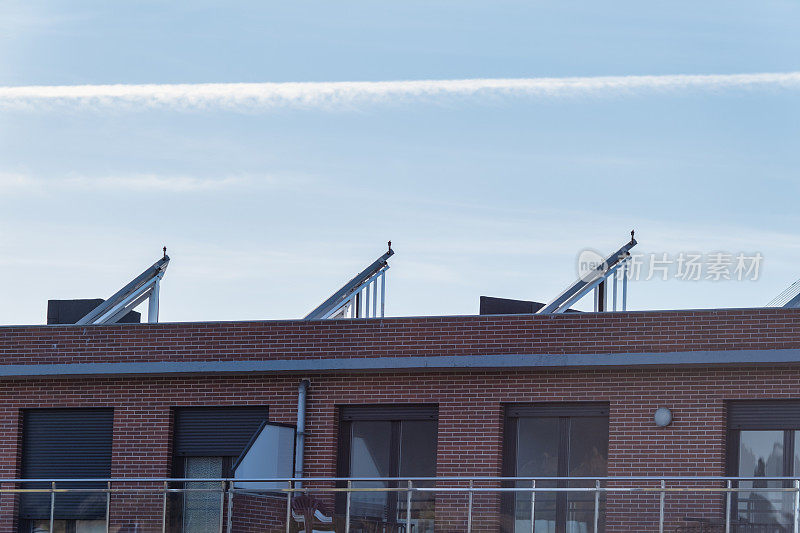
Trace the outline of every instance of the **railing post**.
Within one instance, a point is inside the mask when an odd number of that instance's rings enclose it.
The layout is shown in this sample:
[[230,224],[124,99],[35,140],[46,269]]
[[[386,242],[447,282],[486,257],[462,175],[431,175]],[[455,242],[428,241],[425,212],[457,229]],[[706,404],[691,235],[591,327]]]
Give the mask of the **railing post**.
[[665,480],[662,479],[661,482],[660,498],[659,513],[659,533],[664,533],[665,511]]
[[232,533],[233,508],[233,504],[234,490],[235,486],[234,483],[229,481],[228,484],[228,500],[227,507],[228,505],[227,522],[227,533]]
[[[531,511],[530,515],[531,525],[531,533],[535,533],[535,494],[536,494],[535,490],[532,490],[530,499],[531,503]],[[532,489],[536,489],[536,481],[532,479],[532,483],[531,485]]]
[[731,507],[732,497],[732,484],[731,480],[727,480],[726,486],[727,490],[726,496],[725,517],[725,533],[730,533],[731,523],[731,517],[732,511]]
[[112,482],[108,480],[107,485],[106,511],[106,533],[110,533],[110,510],[111,494]]
[[406,526],[406,533],[411,533],[411,513],[412,491],[412,481],[408,480],[407,484],[408,488],[406,498],[406,506],[407,504],[406,513],[406,520],[405,518]]
[[51,484],[50,512],[49,527],[50,527],[49,531],[52,533],[54,532],[54,525],[55,503],[55,495],[56,483],[54,480]]
[[800,480],[794,480],[793,509],[794,513],[793,514],[793,529],[794,533],[800,533]]
[[597,533],[599,524],[599,515],[600,493],[600,480],[596,480],[595,484],[594,505],[594,522],[593,533]]
[[224,529],[224,516],[225,490],[226,482],[221,480],[220,491],[220,504],[219,527],[219,533],[223,533]]
[[[468,493],[468,516],[467,529],[467,533],[471,533],[472,529],[472,522],[473,500],[473,494],[472,489]],[[473,480],[470,479],[469,483],[470,489],[474,488],[473,487]]]
[[350,521],[351,501],[351,497],[352,481],[348,480],[347,485],[346,502],[345,529],[345,533],[350,533]]
[[165,480],[164,485],[163,493],[162,512],[162,533],[166,533],[167,527],[167,504],[168,496],[169,482]]
[[286,521],[285,528],[286,533],[290,533],[291,527],[291,521],[292,517],[291,513],[292,493],[293,484],[292,481],[288,481],[288,487],[289,491],[287,493]]

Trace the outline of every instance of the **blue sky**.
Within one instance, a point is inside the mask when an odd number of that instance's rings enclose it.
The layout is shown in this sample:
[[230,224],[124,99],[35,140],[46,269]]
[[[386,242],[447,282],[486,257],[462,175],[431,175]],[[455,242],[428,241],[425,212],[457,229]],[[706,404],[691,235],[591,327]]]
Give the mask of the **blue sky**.
[[610,253],[636,228],[641,252],[762,252],[764,259],[760,280],[744,282],[641,281],[630,287],[632,309],[761,306],[800,276],[797,201],[800,190],[800,84],[795,82],[732,86],[538,93],[503,91],[394,95],[308,105],[143,105],[112,100],[96,105],[67,100],[4,105],[1,88],[31,86],[428,80],[710,74],[793,73],[800,71],[800,5],[796,2],[263,2],[8,2],[0,5],[0,323],[43,323],[47,298],[106,297],[158,258],[165,244],[173,260],[162,286],[162,321],[299,318],[381,252],[390,238],[397,252],[389,272],[387,312],[392,315],[475,314],[480,294],[548,301],[575,276],[575,255],[586,246]]

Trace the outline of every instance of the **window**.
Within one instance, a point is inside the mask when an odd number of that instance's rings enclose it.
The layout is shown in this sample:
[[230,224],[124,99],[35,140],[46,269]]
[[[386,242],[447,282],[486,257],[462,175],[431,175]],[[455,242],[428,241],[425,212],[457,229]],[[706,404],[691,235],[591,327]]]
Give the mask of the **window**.
[[[22,477],[43,479],[66,478],[109,478],[111,474],[111,461],[113,426],[113,409],[29,409],[23,411],[22,424]],[[76,492],[57,494],[55,500],[55,513],[54,532],[73,533],[91,533],[105,529],[106,495],[101,493],[85,493]],[[20,499],[20,531],[27,533],[49,533],[50,495],[46,493],[24,493]],[[106,483],[59,483],[58,488],[104,488]],[[50,484],[28,483],[24,488],[43,488]]]
[[[438,420],[438,409],[434,406],[362,406],[342,407],[340,411],[339,477],[434,477],[436,473],[436,460]],[[406,494],[402,492],[354,492],[351,497],[351,533],[358,533],[383,529],[384,525],[406,521]],[[434,498],[432,494],[414,494],[410,508],[414,533],[433,533],[434,519]],[[371,482],[354,482],[353,487],[398,487],[397,481],[375,481]],[[338,512],[343,515],[346,497],[340,497],[337,502]],[[416,486],[424,486],[425,482],[414,482]]]
[[[608,405],[600,403],[578,403],[511,405],[506,408],[506,422],[504,471],[506,476],[527,477],[603,477],[607,475],[608,439]],[[594,493],[537,492],[535,502],[535,531],[550,533],[592,532],[594,519]],[[504,528],[508,532],[531,532],[531,500],[529,492],[506,497],[504,505],[508,519]],[[537,481],[537,487],[575,487],[594,486],[593,482]],[[601,492],[600,531],[604,530],[605,497]],[[518,486],[531,487],[529,482],[518,482]]]
[[[216,478],[231,477],[234,463],[245,450],[267,421],[267,407],[209,407],[205,408],[181,408],[175,410],[174,425],[173,476],[180,478]],[[199,533],[218,533],[220,525],[220,494],[214,491],[204,492],[199,491],[178,493],[171,499],[170,530],[174,532]],[[198,489],[219,489],[219,483],[199,482],[186,482],[183,488]]]
[[[728,403],[728,473],[732,476],[761,478],[768,477],[796,476],[800,473],[800,401],[744,401]],[[771,532],[791,531],[793,509],[791,492],[742,491],[733,494],[733,519],[746,523],[767,526]],[[755,480],[739,482],[739,488],[788,488],[792,484],[782,481]]]

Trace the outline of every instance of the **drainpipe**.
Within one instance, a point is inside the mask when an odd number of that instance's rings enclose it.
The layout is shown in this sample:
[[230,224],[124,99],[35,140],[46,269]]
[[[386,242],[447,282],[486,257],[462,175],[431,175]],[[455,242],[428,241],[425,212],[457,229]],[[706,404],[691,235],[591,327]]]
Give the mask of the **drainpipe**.
[[[304,448],[305,436],[306,402],[307,392],[311,382],[307,379],[302,379],[298,386],[298,399],[297,412],[296,435],[295,463],[294,478],[303,478],[303,472]],[[302,486],[301,482],[297,482],[296,485],[298,488]]]

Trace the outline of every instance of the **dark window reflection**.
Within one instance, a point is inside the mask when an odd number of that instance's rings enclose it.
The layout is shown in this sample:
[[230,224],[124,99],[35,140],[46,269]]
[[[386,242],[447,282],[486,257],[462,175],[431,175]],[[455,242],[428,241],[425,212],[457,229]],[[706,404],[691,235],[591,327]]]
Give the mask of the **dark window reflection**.
[[[559,427],[559,418],[521,418],[518,423],[517,460],[517,477],[538,476],[553,477],[558,475],[559,446],[560,442]],[[556,493],[536,492],[535,517],[537,531],[555,531],[556,513]],[[516,493],[515,518],[515,532],[531,533],[531,500],[530,493]],[[555,487],[555,482],[539,481],[537,487]]]
[[[350,477],[436,477],[437,421],[430,420],[375,421],[364,420],[351,422]],[[388,524],[405,523],[407,510],[406,492],[354,492],[351,497],[351,533],[388,530]],[[434,493],[413,494],[411,510],[412,530],[416,533],[432,533],[434,522]],[[375,481],[371,482],[353,482],[353,487],[398,487],[398,482]],[[432,483],[414,482],[416,486],[428,485],[432,487]]]
[[[351,459],[351,477],[391,477],[390,456],[391,422],[361,421],[352,422]],[[382,520],[386,520],[387,500],[388,492],[354,492],[351,497],[351,516],[367,517]],[[387,483],[376,481],[368,482],[353,482],[353,487],[388,487]]]
[[[581,476],[586,477],[604,477],[607,472],[608,442],[608,421],[606,417],[526,417],[518,419],[517,432],[516,475],[520,477],[532,476],[551,477]],[[571,493],[537,492],[535,498],[535,532],[540,533],[589,533],[593,531],[594,517],[594,493]],[[514,514],[515,532],[531,533],[531,504],[530,493],[517,493],[515,497]],[[560,481],[558,487],[594,486],[593,482],[570,482]],[[605,499],[601,494],[600,532],[603,530]],[[537,487],[556,487],[556,481],[537,481]]]
[[[606,476],[607,471],[608,443],[608,423],[606,418],[586,418],[570,418],[569,456],[568,475],[572,477]],[[567,533],[586,533],[593,530],[594,518],[594,493],[567,493]],[[600,493],[601,525],[605,504],[605,493]],[[578,486],[589,487],[593,486],[593,482],[571,482],[570,486]]]

